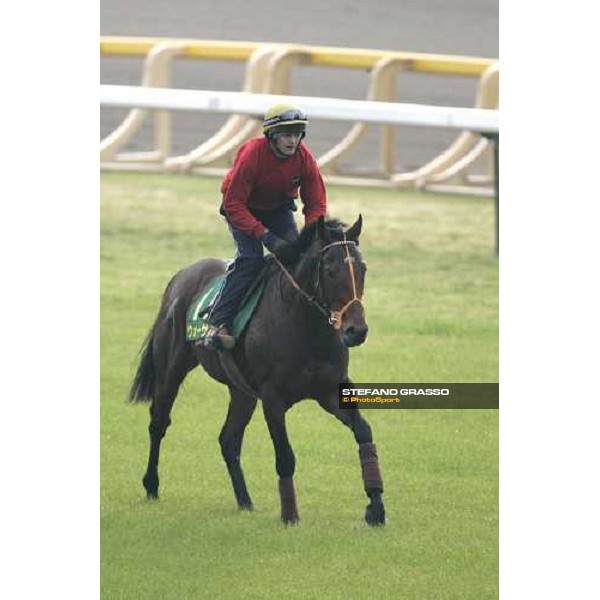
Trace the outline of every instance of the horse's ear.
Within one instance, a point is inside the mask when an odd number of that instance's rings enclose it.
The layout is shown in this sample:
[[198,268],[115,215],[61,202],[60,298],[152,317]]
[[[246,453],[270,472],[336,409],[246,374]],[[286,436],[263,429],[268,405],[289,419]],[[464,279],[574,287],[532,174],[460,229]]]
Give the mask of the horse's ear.
[[325,220],[324,216],[320,216],[317,221],[316,234],[318,238],[324,243],[329,243],[329,233],[325,224]]
[[346,232],[346,236],[348,239],[358,243],[358,239],[361,233],[362,225],[362,214],[360,214],[357,220]]

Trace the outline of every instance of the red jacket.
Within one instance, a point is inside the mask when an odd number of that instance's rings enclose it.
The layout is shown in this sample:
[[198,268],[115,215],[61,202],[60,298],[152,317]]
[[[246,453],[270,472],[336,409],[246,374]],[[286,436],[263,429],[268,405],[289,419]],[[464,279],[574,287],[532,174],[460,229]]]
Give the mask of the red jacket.
[[310,223],[326,213],[326,196],[325,187],[316,160],[308,148],[301,142],[293,156],[283,159],[277,158],[270,146],[268,139],[264,137],[252,139],[242,145],[238,152],[233,166],[222,181],[223,207],[231,223],[237,228],[258,238],[267,230],[251,213],[249,209],[271,210],[290,202],[297,197],[299,188],[306,224]]

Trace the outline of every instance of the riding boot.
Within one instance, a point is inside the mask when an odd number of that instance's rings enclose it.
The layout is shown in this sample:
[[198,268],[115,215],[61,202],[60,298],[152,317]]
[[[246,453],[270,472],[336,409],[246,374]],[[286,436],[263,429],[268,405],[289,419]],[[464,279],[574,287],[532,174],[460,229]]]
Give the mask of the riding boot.
[[234,320],[243,299],[262,267],[264,260],[262,256],[256,257],[248,257],[238,256],[235,260],[231,269],[227,272],[225,283],[217,298],[208,318],[210,327],[208,333],[205,337],[202,345],[208,348],[231,350],[235,345],[235,339],[232,333]]
[[204,338],[198,341],[196,345],[221,350],[230,350],[234,348],[236,343],[236,339],[230,332],[229,328],[224,324],[219,326],[211,325],[210,326],[208,331]]

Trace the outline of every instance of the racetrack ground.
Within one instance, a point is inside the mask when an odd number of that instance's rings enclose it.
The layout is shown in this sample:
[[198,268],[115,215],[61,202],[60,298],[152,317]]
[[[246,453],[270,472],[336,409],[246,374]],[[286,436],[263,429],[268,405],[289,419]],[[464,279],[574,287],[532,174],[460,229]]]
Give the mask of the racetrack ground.
[[[253,514],[238,513],[216,440],[227,410],[227,390],[198,371],[191,374],[180,392],[161,454],[161,500],[146,502],[141,483],[147,455],[148,407],[125,403],[140,346],[155,317],[163,289],[174,271],[206,255],[230,257],[233,249],[225,227],[217,216],[219,180],[210,178],[105,172],[101,179],[101,575],[103,599],[294,598],[496,598],[498,594],[498,411],[474,410],[364,410],[373,429],[381,460],[388,522],[384,529],[371,530],[362,521],[365,505],[356,446],[351,434],[312,402],[303,402],[288,413],[288,429],[297,460],[296,480],[301,526],[287,529],[278,522],[279,507],[273,449],[263,417],[258,410],[247,430],[242,458],[250,492],[258,508]],[[361,211],[365,220],[361,248],[368,265],[366,304],[370,333],[365,346],[351,350],[350,374],[355,381],[406,382],[498,382],[498,262],[493,257],[493,208],[490,200],[375,189],[328,187],[331,214],[351,223]]]

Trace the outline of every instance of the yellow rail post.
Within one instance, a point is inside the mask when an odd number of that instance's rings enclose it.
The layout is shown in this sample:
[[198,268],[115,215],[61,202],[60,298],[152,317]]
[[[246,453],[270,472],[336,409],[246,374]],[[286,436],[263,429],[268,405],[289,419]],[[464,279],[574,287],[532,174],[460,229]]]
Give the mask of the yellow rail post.
[[[445,191],[458,191],[465,192],[478,190],[469,190],[474,184],[491,183],[493,179],[488,163],[488,176],[486,180],[469,179],[464,173],[472,164],[489,150],[490,146],[488,140],[474,133],[464,131],[447,149],[431,161],[418,169],[411,172],[394,174],[391,179],[394,186],[401,187],[413,186],[418,188]],[[498,109],[499,87],[499,63],[494,63],[481,75],[475,104],[477,108]],[[453,186],[447,182],[462,175],[461,182]],[[491,187],[486,193],[492,193]]]
[[[139,109],[132,109],[118,127],[101,142],[101,150],[100,155],[101,161],[115,160],[124,162],[137,161],[146,161],[161,162],[169,155],[171,148],[171,117],[168,111],[159,111],[154,115],[155,137],[155,147],[152,151],[143,153],[118,153],[133,137],[139,131],[150,111]],[[170,83],[172,58],[182,52],[183,44],[174,42],[164,42],[153,46],[148,53],[144,65],[142,85],[152,87],[166,87]]]
[[[476,106],[483,108],[498,108],[498,62],[492,59],[419,53],[268,43],[159,38],[137,38],[102,36],[100,43],[101,55],[137,56],[146,57],[142,85],[168,86],[171,61],[174,57],[193,59],[247,62],[243,91],[256,93],[289,94],[291,73],[294,66],[304,64],[312,66],[370,70],[368,100],[395,101],[397,71],[401,70],[423,73],[480,77]],[[396,128],[392,125],[381,125],[380,152],[380,172],[370,179],[363,175],[350,176],[340,173],[337,164],[340,158],[360,141],[367,130],[367,123],[355,123],[343,139],[319,158],[319,163],[328,179],[343,183],[423,187],[434,190],[475,191],[477,185],[485,184],[489,190],[493,165],[488,142],[475,134],[464,132],[445,151],[417,170],[406,173],[395,173],[395,144]],[[127,153],[120,151],[139,130],[150,110],[135,109],[130,111],[120,126],[101,142],[101,165],[106,166],[130,165],[173,170],[217,171],[206,167],[228,166],[239,145],[260,132],[260,121],[245,115],[232,115],[216,133],[193,150],[181,156],[171,156],[171,118],[168,111],[157,111],[154,117],[154,149],[149,152]],[[471,175],[466,172],[481,156],[489,158],[486,176]],[[451,186],[457,180],[462,186]]]
[[[394,101],[396,96],[396,77],[398,69],[407,70],[410,66],[410,60],[389,55],[382,58],[376,63],[371,72],[367,99],[375,101]],[[342,140],[317,160],[324,173],[340,174],[337,164],[341,157],[352,149],[367,132],[369,126],[365,123],[356,123]],[[394,172],[395,154],[395,128],[389,125],[383,127],[380,147],[381,159],[381,173],[388,176]]]
[[[306,61],[307,55],[304,50],[299,50],[293,47],[267,47],[257,50],[254,54],[260,53],[261,58],[259,74],[255,77],[256,89],[244,90],[249,92],[286,95],[290,93],[292,67]],[[197,155],[188,163],[190,168],[197,169],[203,166],[214,165],[229,166],[233,162],[233,157],[239,146],[247,140],[260,134],[262,130],[262,122],[246,117],[244,126],[227,137],[221,135],[219,144],[209,148],[201,155]]]

